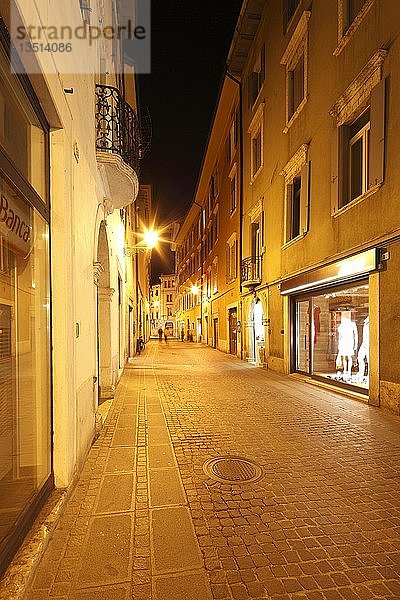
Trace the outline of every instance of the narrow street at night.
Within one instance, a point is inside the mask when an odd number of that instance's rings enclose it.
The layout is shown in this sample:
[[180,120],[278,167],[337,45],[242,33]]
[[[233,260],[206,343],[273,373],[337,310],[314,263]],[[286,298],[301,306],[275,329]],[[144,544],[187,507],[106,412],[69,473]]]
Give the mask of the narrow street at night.
[[400,469],[398,461],[400,441],[400,418],[361,402],[252,365],[209,348],[188,342],[154,340],[148,344],[144,353],[127,364],[102,431],[93,446],[74,492],[67,504],[29,588],[28,599],[119,600],[186,600],[286,598],[317,600],[385,598],[400,598]]

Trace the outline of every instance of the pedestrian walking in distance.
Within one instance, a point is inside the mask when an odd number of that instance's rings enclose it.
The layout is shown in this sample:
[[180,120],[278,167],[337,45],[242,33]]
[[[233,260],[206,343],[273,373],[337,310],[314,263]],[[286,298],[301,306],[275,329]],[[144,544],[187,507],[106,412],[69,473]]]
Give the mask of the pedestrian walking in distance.
[[136,348],[138,356],[139,355],[140,355],[142,351],[143,351],[145,346],[144,341],[142,336],[139,336],[139,337],[137,340]]
[[161,327],[158,329],[158,333],[159,341],[162,341],[163,331]]
[[167,341],[168,335],[168,331],[166,327],[164,330],[164,339],[166,343]]
[[184,341],[185,335],[184,330],[182,327],[180,334],[181,340],[183,343]]

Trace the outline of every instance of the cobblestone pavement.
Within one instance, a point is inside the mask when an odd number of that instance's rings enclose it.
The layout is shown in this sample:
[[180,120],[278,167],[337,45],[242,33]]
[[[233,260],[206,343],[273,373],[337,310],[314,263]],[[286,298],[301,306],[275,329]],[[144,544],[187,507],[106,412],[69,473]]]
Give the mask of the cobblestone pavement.
[[[400,420],[362,403],[290,378],[267,372],[216,351],[186,342],[151,343],[143,356],[126,368],[105,427],[91,450],[83,474],[43,558],[28,595],[28,600],[55,598],[82,600],[201,600],[265,598],[322,600],[384,598],[400,598]],[[205,461],[223,455],[246,457],[261,466],[264,475],[258,481],[228,484],[213,479],[202,470]]]

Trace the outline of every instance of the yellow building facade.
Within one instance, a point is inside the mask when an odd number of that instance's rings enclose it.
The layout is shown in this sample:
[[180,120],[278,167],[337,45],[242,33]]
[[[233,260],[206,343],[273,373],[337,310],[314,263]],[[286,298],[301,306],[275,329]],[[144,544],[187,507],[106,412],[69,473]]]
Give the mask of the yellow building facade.
[[240,164],[241,156],[239,123],[240,119],[239,84],[230,77],[225,77],[222,84],[198,183],[194,201],[174,240],[172,247],[176,252],[176,262],[177,284],[176,319],[179,336],[184,332],[185,339],[202,342],[220,350],[240,357],[241,350],[239,247],[240,231]]
[[395,284],[399,257],[398,227],[399,221],[399,171],[395,166],[398,153],[397,108],[399,93],[398,65],[400,54],[397,39],[400,21],[396,4],[389,1],[282,1],[254,2],[244,1],[228,59],[228,69],[241,80],[243,111],[243,150],[242,291],[243,321],[251,325],[252,333],[243,338],[244,356],[252,357],[255,345],[262,346],[263,359],[270,369],[304,378],[317,384],[333,386],[375,405],[400,413],[400,369],[397,357],[399,334],[397,325],[398,297]]
[[[88,42],[84,52],[74,52],[73,39],[69,49],[61,40],[47,46],[46,31],[60,31],[68,25],[71,31],[90,31],[89,26],[102,23],[117,27],[133,8],[129,2],[73,3],[53,3],[18,0],[2,3],[0,11],[0,436],[0,501],[2,517],[0,532],[0,571],[4,570],[37,512],[53,487],[68,488],[76,479],[95,435],[98,407],[105,399],[112,398],[127,358],[134,355],[135,337],[140,326],[137,291],[138,271],[148,271],[148,256],[137,267],[128,249],[138,244],[138,222],[133,205],[139,193],[139,160],[143,152],[132,62],[124,53],[121,39],[99,37]],[[149,301],[141,319],[144,331]],[[41,45],[31,37],[38,32],[42,35]],[[141,276],[148,283],[148,272]]]

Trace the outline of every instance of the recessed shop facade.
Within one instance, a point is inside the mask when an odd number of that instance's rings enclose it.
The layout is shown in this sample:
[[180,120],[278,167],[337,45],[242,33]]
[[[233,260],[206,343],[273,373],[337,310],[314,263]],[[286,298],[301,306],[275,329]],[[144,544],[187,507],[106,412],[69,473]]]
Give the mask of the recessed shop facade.
[[377,344],[378,340],[370,333],[376,331],[378,317],[375,279],[379,274],[381,252],[377,247],[337,262],[294,277],[281,283],[281,294],[288,297],[290,329],[289,367],[291,372],[298,373],[316,381],[324,382],[351,391],[360,393],[368,397],[374,378],[378,376],[374,358],[377,353],[370,343]]
[[7,54],[8,35],[3,23],[0,19],[0,311],[0,574],[6,565],[53,486],[51,447],[52,418],[51,412],[49,225],[48,126],[27,78],[11,74]]

